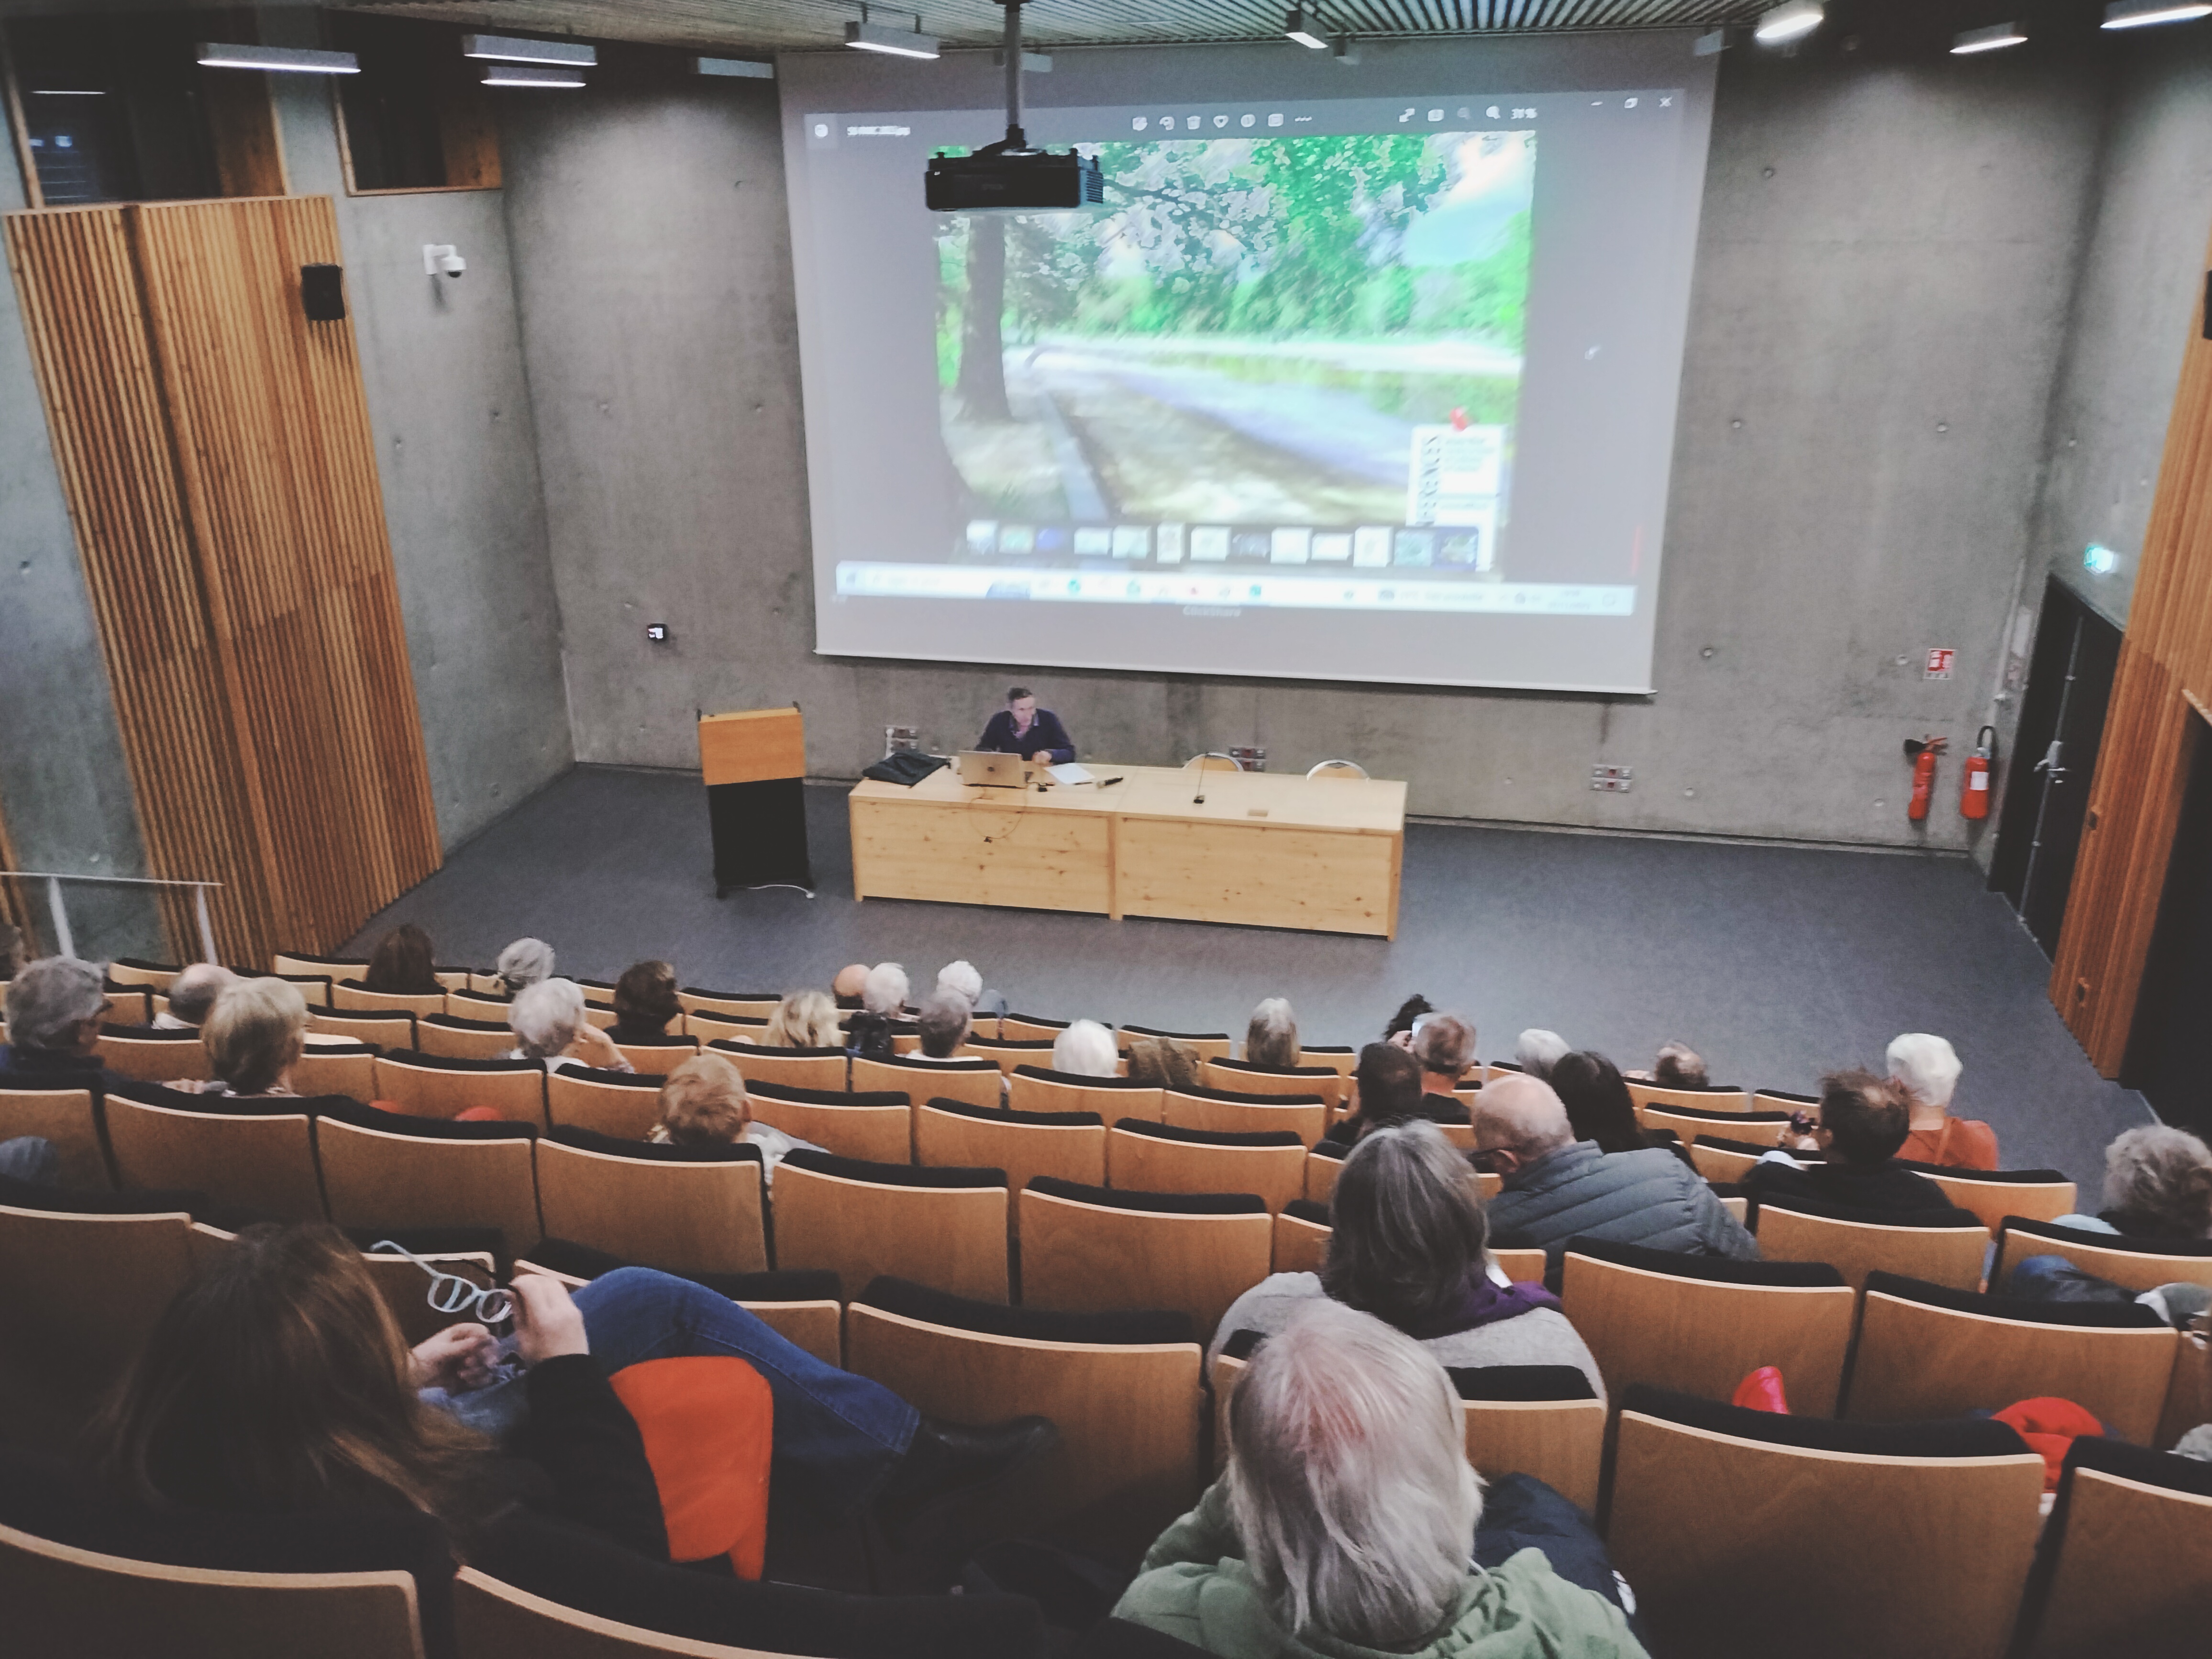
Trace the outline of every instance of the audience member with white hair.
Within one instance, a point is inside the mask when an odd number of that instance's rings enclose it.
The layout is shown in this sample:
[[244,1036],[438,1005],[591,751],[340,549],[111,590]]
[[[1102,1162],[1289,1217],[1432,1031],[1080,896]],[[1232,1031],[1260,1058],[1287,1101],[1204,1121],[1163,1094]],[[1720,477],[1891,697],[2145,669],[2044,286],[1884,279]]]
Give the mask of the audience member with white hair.
[[1118,1075],[1120,1058],[1112,1034],[1098,1022],[1079,1018],[1060,1032],[1054,1039],[1052,1052],[1052,1069],[1075,1076],[1109,1078]]
[[125,1079],[103,1067],[97,1054],[101,1023],[112,1009],[100,966],[69,957],[49,957],[30,962],[9,983],[6,999],[7,1042],[0,1047],[0,1088],[20,1090],[90,1089],[97,1095]]
[[1239,1296],[1218,1325],[1206,1356],[1209,1370],[1224,1346],[1241,1331],[1274,1334],[1316,1298],[1327,1297],[1372,1315],[1417,1340],[1446,1366],[1572,1365],[1584,1372],[1597,1399],[1605,1398],[1602,1378],[1589,1350],[1559,1310],[1559,1298],[1537,1284],[1506,1282],[1488,1253],[1489,1225],[1474,1170],[1434,1124],[1417,1119],[1370,1129],[1346,1157],[1331,1195],[1332,1233],[1320,1273],[1277,1273]]
[[1254,1008],[1248,1026],[1243,1058],[1248,1064],[1278,1070],[1291,1070],[1298,1066],[1302,1050],[1295,1012],[1288,1000],[1279,997],[1263,1000]]
[[[2101,1211],[2097,1214],[2074,1213],[2057,1218],[2057,1224],[2088,1232],[2124,1237],[2142,1241],[2198,1243],[2212,1237],[2212,1150],[2196,1134],[2170,1125],[2149,1123],[2124,1131],[2107,1146]],[[2170,1284],[2138,1294],[2081,1269],[2062,1255],[2030,1255],[2015,1264],[2002,1291],[2040,1300],[2074,1302],[2142,1302],[2179,1328],[2212,1305],[2212,1288],[2191,1284]]]
[[848,1051],[856,1058],[886,1060],[895,1056],[895,1034],[914,1029],[903,1018],[904,1006],[911,987],[908,974],[901,964],[885,961],[867,970],[860,991],[861,1008],[848,1022]]
[[588,1068],[629,1073],[635,1069],[606,1034],[587,1020],[583,989],[572,980],[555,976],[529,986],[514,997],[507,1021],[519,1042],[505,1057],[537,1060],[548,1070]]
[[1568,1240],[1579,1235],[1675,1251],[1755,1260],[1759,1253],[1755,1240],[1724,1208],[1709,1184],[1672,1152],[1656,1149],[1604,1153],[1595,1141],[1576,1139],[1565,1104],[1549,1084],[1527,1076],[1508,1076],[1487,1085],[1476,1097],[1472,1109],[1477,1167],[1502,1176],[1502,1188],[1487,1206],[1493,1230],[1518,1236],[1547,1250],[1547,1279],[1558,1273]]
[[1939,1166],[1995,1170],[2000,1167],[1997,1139],[1987,1122],[1953,1117],[1948,1109],[1963,1067],[1952,1044],[1942,1036],[1923,1033],[1905,1033],[1895,1037],[1887,1048],[1887,1075],[1911,1097],[1911,1129],[1899,1157]]
[[516,939],[501,951],[495,962],[495,971],[507,995],[514,996],[529,987],[552,977],[556,962],[553,948],[543,940],[530,936]]
[[1482,1483],[1466,1460],[1462,1406],[1443,1367],[1413,1340],[1371,1316],[1327,1299],[1312,1302],[1259,1349],[1229,1403],[1229,1469],[1152,1547],[1114,1613],[1229,1659],[1363,1659],[1386,1655],[1574,1654],[1589,1659],[1644,1655],[1619,1607],[1555,1574],[1541,1549],[1522,1549],[1492,1570],[1473,1565],[1470,1553],[1483,1508]]
[[243,981],[228,968],[213,963],[196,963],[181,969],[166,990],[167,1009],[155,1016],[152,1023],[155,1028],[166,1030],[196,1029],[203,1025],[220,995],[231,987]]
[[972,963],[962,958],[947,964],[939,970],[936,981],[936,990],[957,995],[967,1003],[971,1011],[979,1004],[984,988],[980,973]]
[[1542,1028],[1531,1028],[1522,1031],[1516,1041],[1515,1061],[1524,1074],[1537,1080],[1547,1080],[1553,1066],[1571,1050],[1571,1045],[1557,1033]]

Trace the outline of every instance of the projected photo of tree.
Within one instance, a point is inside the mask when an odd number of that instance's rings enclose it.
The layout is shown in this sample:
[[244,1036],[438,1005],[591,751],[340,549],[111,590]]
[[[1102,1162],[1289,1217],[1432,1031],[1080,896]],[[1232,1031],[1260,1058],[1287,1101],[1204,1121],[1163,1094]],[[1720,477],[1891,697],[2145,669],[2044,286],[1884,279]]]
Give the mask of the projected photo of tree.
[[939,225],[939,359],[945,439],[981,519],[1030,523],[1379,526],[1455,522],[1418,511],[1422,434],[1492,434],[1492,468],[1508,464],[1521,375],[1535,135],[1494,131],[1163,140],[1100,145],[1107,199],[1103,211],[1015,217],[948,216]]

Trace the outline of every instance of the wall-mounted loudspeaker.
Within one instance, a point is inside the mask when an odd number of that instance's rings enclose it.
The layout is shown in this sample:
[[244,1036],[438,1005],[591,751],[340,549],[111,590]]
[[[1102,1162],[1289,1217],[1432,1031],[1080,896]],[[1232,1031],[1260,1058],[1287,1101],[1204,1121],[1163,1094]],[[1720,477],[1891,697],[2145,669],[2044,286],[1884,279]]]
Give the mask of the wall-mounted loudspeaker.
[[343,266],[332,264],[312,264],[301,266],[301,295],[305,314],[310,321],[342,321],[346,315],[343,282]]

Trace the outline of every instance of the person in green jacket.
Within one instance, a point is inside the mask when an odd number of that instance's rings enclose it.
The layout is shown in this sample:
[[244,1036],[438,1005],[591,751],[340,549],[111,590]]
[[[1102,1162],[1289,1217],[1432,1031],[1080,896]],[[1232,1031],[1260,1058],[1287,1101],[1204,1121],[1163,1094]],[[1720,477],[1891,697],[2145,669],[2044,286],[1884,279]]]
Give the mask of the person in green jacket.
[[1618,1607],[1554,1574],[1540,1549],[1523,1549],[1491,1571],[1473,1565],[1469,1555],[1481,1508],[1481,1482],[1465,1459],[1462,1407],[1443,1368],[1415,1341],[1372,1316],[1331,1301],[1317,1301],[1259,1349],[1231,1401],[1229,1472],[1154,1544],[1114,1613],[1228,1659],[1643,1659],[1644,1653]]

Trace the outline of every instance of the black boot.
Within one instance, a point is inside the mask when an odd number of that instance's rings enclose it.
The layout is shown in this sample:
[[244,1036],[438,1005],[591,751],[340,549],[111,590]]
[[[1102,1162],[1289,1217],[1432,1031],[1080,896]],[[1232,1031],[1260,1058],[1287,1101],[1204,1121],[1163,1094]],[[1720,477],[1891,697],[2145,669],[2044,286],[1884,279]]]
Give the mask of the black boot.
[[923,1418],[905,1455],[875,1500],[874,1511],[894,1546],[903,1550],[927,1534],[952,1504],[997,1483],[1059,1443],[1055,1425],[1043,1417],[1028,1416],[992,1427],[973,1428]]

